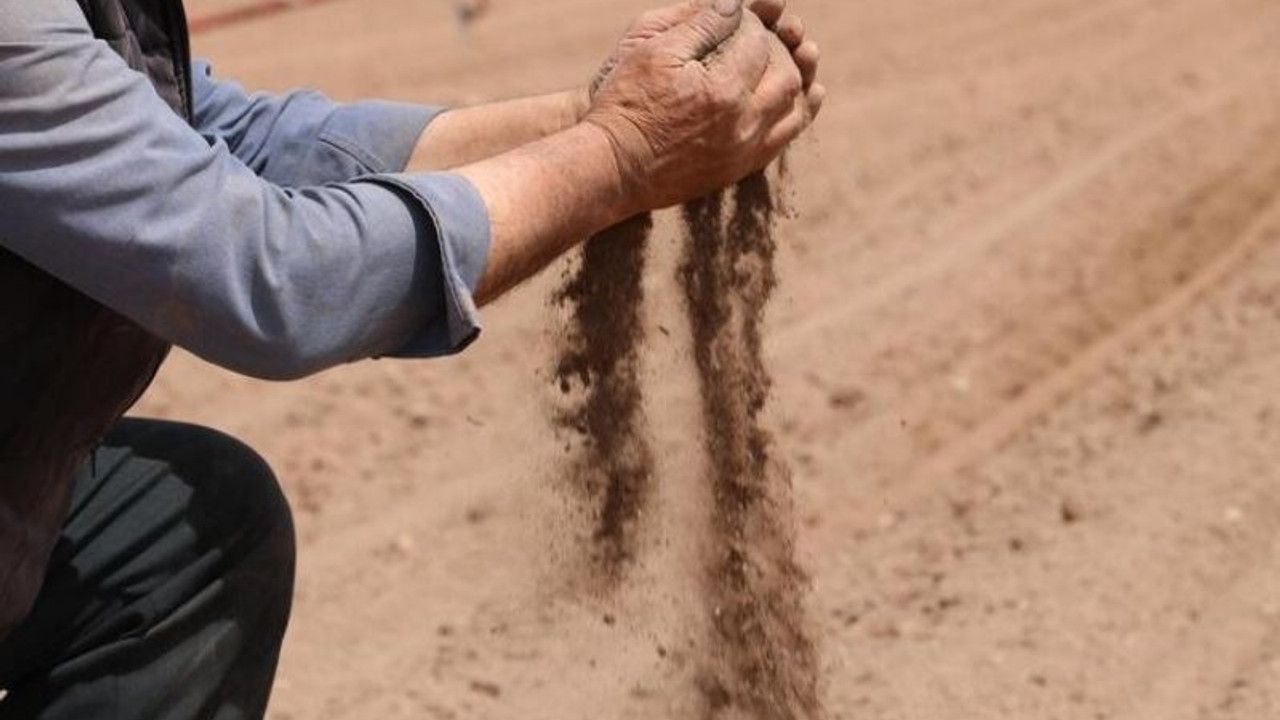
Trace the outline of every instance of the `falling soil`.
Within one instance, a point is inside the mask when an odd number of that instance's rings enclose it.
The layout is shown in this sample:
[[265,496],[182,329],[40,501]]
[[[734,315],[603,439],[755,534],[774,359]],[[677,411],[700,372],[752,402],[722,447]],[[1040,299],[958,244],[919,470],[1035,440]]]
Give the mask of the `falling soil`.
[[[777,204],[766,174],[749,176],[734,189],[730,216],[724,192],[689,204],[682,211],[689,238],[679,273],[693,336],[693,350],[702,402],[701,418],[711,500],[703,598],[711,618],[711,637],[696,680],[709,718],[745,716],[762,720],[808,720],[819,716],[816,651],[804,628],[803,598],[809,581],[795,561],[789,474],[771,455],[772,438],[760,420],[771,386],[762,351],[762,318],[776,284],[774,227]],[[644,425],[640,379],[642,285],[651,218],[642,215],[588,241],[581,262],[555,298],[572,309],[555,376],[569,400],[557,415],[558,425],[576,435],[570,476],[575,489],[587,502],[593,520],[592,557],[603,578],[617,582],[635,559],[637,531],[654,473],[654,461]]]
[[580,264],[556,296],[556,301],[571,307],[570,325],[565,334],[555,374],[560,387],[571,399],[557,414],[557,424],[577,436],[570,476],[574,489],[587,501],[593,524],[592,560],[604,580],[618,580],[635,556],[636,524],[649,491],[653,470],[653,454],[643,429],[642,397],[639,380],[639,353],[644,337],[641,321],[647,241],[653,219],[647,214],[630,219],[594,237],[585,246]]
[[804,627],[803,598],[809,581],[794,559],[795,531],[790,519],[790,479],[785,469],[769,457],[772,439],[759,420],[772,383],[763,362],[761,330],[765,308],[776,285],[774,225],[776,205],[767,176],[757,173],[735,189],[732,216],[725,221],[725,197],[720,194],[686,205],[683,216],[690,236],[680,275],[692,328],[694,355],[700,382],[705,445],[714,504],[705,598],[713,618],[713,642],[698,680],[709,717],[750,717],[766,720],[813,718],[819,717],[817,653]]

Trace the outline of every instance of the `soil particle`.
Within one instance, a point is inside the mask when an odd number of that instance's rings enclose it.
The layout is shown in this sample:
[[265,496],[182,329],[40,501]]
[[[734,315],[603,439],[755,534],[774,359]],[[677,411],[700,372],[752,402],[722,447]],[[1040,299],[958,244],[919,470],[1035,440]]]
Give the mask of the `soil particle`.
[[592,561],[605,580],[619,580],[635,557],[635,525],[647,498],[653,472],[653,454],[645,434],[640,383],[640,351],[645,335],[642,323],[643,281],[648,237],[653,225],[650,215],[639,215],[596,236],[585,245],[580,264],[554,300],[571,308],[570,324],[565,334],[555,372],[556,383],[571,399],[557,414],[557,425],[581,440],[571,444],[570,480],[577,493],[588,503],[593,525]]
[[683,208],[689,242],[680,275],[694,337],[694,356],[700,381],[705,445],[713,497],[711,556],[707,558],[706,603],[712,614],[713,643],[698,683],[709,719],[739,712],[764,720],[787,720],[820,717],[817,653],[805,629],[803,603],[809,580],[795,561],[795,530],[790,518],[790,478],[784,467],[771,457],[772,438],[760,419],[772,383],[762,357],[763,314],[776,284],[774,224],[776,204],[767,176],[759,173],[743,181],[734,191],[732,215],[725,221],[726,198],[720,193]]

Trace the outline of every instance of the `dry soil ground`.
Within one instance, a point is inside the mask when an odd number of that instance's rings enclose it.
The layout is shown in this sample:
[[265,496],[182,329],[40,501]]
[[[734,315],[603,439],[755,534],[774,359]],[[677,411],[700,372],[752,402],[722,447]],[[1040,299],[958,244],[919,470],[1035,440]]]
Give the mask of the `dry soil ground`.
[[[782,284],[769,324],[768,353],[779,383],[770,420],[795,475],[803,560],[815,579],[810,614],[821,641],[828,715],[845,720],[1263,720],[1280,716],[1280,150],[1280,3],[1264,0],[794,0],[823,46],[831,101],[815,132],[792,152],[795,218],[783,225]],[[486,337],[463,357],[434,363],[368,362],[289,386],[267,386],[176,356],[138,410],[213,424],[248,439],[274,463],[294,503],[301,533],[301,572],[295,617],[271,714],[278,720],[689,718],[699,610],[683,544],[701,517],[684,501],[703,464],[692,439],[698,410],[674,282],[675,232],[666,223],[651,279],[649,376],[662,479],[642,566],[616,596],[589,596],[577,581],[579,517],[559,481],[563,450],[548,428],[549,366],[559,317],[546,304],[556,271],[488,310]],[[464,32],[447,0],[349,0],[199,36],[195,47],[222,71],[257,89],[312,85],[338,96],[471,102],[563,87],[585,79],[644,0],[499,0],[485,19]],[[193,0],[193,15],[237,0]]]

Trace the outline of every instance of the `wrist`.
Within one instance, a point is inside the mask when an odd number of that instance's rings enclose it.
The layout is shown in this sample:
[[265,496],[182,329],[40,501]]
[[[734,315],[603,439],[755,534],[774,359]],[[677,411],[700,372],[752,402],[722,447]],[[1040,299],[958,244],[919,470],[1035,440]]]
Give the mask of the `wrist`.
[[488,212],[491,235],[489,260],[477,296],[483,300],[492,299],[529,276],[574,245],[638,213],[641,209],[619,166],[608,131],[585,122],[508,152],[458,169],[457,173],[468,180],[480,195]]
[[563,129],[570,128],[579,123],[587,116],[591,108],[591,96],[589,88],[584,86],[573,90],[566,91],[563,95]]
[[640,196],[619,155],[617,144],[611,132],[597,123],[588,120],[578,123],[560,136],[573,149],[572,154],[579,162],[579,169],[584,175],[580,178],[583,188],[589,188],[591,197],[588,203],[590,218],[590,233],[593,234],[646,210],[638,200]]

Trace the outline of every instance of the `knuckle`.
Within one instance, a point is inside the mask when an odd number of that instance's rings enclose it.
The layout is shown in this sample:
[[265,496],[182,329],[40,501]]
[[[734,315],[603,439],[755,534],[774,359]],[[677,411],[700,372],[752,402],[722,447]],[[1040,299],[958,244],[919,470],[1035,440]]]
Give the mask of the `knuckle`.
[[689,30],[695,40],[702,44],[712,45],[716,44],[716,36],[715,29],[708,20],[698,20],[690,23]]
[[714,90],[710,91],[707,97],[707,105],[718,113],[732,108],[733,102],[730,98],[730,92],[722,86],[717,86]]
[[803,90],[803,79],[798,70],[794,69],[787,73],[783,81],[783,88],[785,93],[789,99],[794,100]]
[[803,82],[798,78],[788,76],[782,83],[781,93],[778,104],[783,107],[794,105],[803,92]]
[[739,90],[736,83],[730,82],[723,82],[715,85],[710,92],[708,100],[710,105],[714,108],[721,111],[732,109],[738,104]]
[[748,13],[743,16],[740,32],[747,34],[763,36],[770,33],[769,29],[764,25],[762,20],[754,13]]

